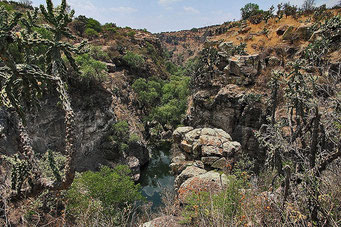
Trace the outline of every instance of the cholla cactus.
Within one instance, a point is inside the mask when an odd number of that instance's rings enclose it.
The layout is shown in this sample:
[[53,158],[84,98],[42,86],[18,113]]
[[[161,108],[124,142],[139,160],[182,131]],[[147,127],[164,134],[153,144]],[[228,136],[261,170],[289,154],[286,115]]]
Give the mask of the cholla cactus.
[[[62,58],[64,53],[73,68],[78,72],[78,68],[72,56],[74,54],[84,53],[85,42],[76,47],[69,43],[63,42],[61,39],[65,37],[70,39],[74,38],[67,27],[68,23],[72,21],[74,10],[69,13],[66,12],[66,1],[62,0],[60,7],[54,8],[51,0],[46,0],[47,7],[40,6],[41,13],[46,24],[41,25],[37,24],[38,14],[38,9],[35,9],[33,13],[28,12],[25,18],[20,14],[16,14],[12,17],[4,10],[0,8],[0,83],[1,99],[0,104],[10,108],[13,107],[19,115],[24,124],[18,123],[20,133],[22,149],[26,159],[30,161],[30,166],[34,166],[34,156],[30,141],[24,129],[25,121],[24,111],[33,103],[37,103],[37,97],[41,96],[45,86],[44,85],[53,83],[57,85],[57,89],[65,114],[66,131],[65,144],[65,152],[68,158],[65,170],[65,179],[59,179],[52,185],[44,185],[42,181],[32,182],[40,186],[32,187],[31,193],[36,194],[45,188],[54,189],[65,189],[72,183],[74,176],[74,166],[73,162],[75,153],[73,145],[74,141],[74,113],[63,80],[66,76],[66,66]],[[9,44],[15,44],[21,49],[24,56],[23,61],[18,64],[12,54],[10,49]],[[35,28],[45,28],[53,34],[51,40],[45,39],[35,32]],[[38,56],[32,51],[35,47],[44,47],[48,51],[42,56]],[[24,27],[17,33],[19,27],[18,23],[19,19]],[[41,66],[40,62],[44,62],[45,67]]]

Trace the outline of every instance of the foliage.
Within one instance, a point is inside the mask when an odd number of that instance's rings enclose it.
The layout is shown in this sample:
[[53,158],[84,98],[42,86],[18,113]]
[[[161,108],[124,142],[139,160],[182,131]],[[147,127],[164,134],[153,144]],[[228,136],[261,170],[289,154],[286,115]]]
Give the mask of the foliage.
[[225,190],[217,194],[212,194],[207,191],[203,191],[193,192],[193,194],[187,197],[186,200],[182,215],[185,219],[185,222],[194,226],[201,226],[200,223],[206,223],[210,226],[224,226],[224,223],[233,223],[236,225],[242,223],[238,223],[237,217],[239,217],[241,212],[241,205],[243,196],[241,190],[243,185],[243,181],[237,179],[233,176],[229,176],[228,180],[229,182]]
[[[18,193],[12,197],[21,198],[22,190],[28,196],[39,195],[44,189],[57,190],[61,190],[67,188],[72,182],[74,175],[74,167],[73,163],[74,159],[73,139],[74,114],[63,79],[66,79],[66,65],[62,54],[67,59],[74,70],[78,72],[78,67],[75,63],[73,55],[82,53],[85,42],[77,47],[62,41],[63,38],[74,39],[67,26],[71,22],[74,12],[66,12],[67,5],[65,0],[63,0],[60,6],[55,10],[51,1],[46,1],[47,6],[40,5],[40,14],[38,9],[26,12],[26,18],[19,13],[11,14],[0,8],[0,57],[1,61],[0,74],[1,105],[15,110],[21,118],[17,120],[17,128],[19,132],[20,140],[19,146],[22,153],[21,158],[24,160],[18,161],[18,165],[13,167],[13,175],[19,172],[23,169],[20,161],[27,162],[24,173],[20,176],[19,181],[14,182]],[[67,160],[64,170],[66,176],[62,178],[55,175],[57,179],[54,183],[44,181],[41,177],[42,175],[32,148],[30,140],[25,128],[25,112],[30,111],[34,104],[39,105],[38,99],[48,88],[56,88],[60,98],[63,110],[65,111],[65,153]],[[21,59],[16,57],[17,52],[13,53],[13,46],[18,47],[23,57]],[[46,34],[46,38],[36,32],[37,31]],[[25,187],[25,191],[20,189],[25,184],[30,187]],[[47,50],[43,54],[36,50]],[[52,37],[52,40],[46,39]]]
[[[285,190],[283,194],[283,206],[289,205],[294,198],[295,203],[308,205],[294,208],[301,214],[305,214],[308,220],[316,223],[323,222],[327,219],[331,222],[333,217],[325,213],[320,199],[323,172],[341,155],[339,148],[340,144],[339,130],[334,124],[330,125],[330,122],[339,122],[337,115],[341,112],[337,106],[340,101],[337,97],[330,99],[321,97],[317,91],[325,92],[327,97],[331,95],[330,91],[337,91],[336,82],[340,76],[340,73],[331,72],[328,84],[321,84],[315,75],[307,72],[306,69],[315,64],[314,59],[311,63],[302,60],[291,63],[287,66],[291,69],[290,73],[277,73],[270,84],[272,89],[271,102],[272,116],[268,118],[268,123],[264,125],[256,135],[262,147],[266,149],[267,153],[267,161],[266,170],[275,169],[279,176],[286,177]],[[275,114],[279,97],[278,90],[280,83],[285,83],[284,92],[284,101],[288,116],[276,121]],[[299,183],[290,185],[290,179],[300,179]],[[293,192],[289,198],[289,186]],[[288,165],[284,166],[284,163],[291,163]],[[318,65],[323,68],[323,63]],[[300,220],[303,224],[307,221]],[[326,85],[330,88],[325,89]],[[328,106],[328,110],[324,109]]]
[[284,3],[283,7],[283,11],[286,16],[286,17],[291,16],[293,16],[295,19],[298,10],[297,7],[298,6],[291,5],[289,1],[288,3]]
[[11,5],[5,2],[0,2],[0,7],[3,7],[6,11],[10,12],[8,11],[13,11],[14,7]]
[[102,27],[100,23],[96,20],[92,18],[87,18],[86,16],[80,15],[72,21],[71,26],[78,34],[79,35],[83,36],[84,34],[89,38],[93,38],[98,37],[100,32],[102,31]]
[[161,105],[152,110],[152,118],[164,125],[168,123],[175,127],[180,124],[184,114],[187,108],[187,98],[189,94],[189,82],[190,78],[185,76],[171,76],[170,81],[163,86],[162,89]]
[[60,180],[61,177],[64,177],[64,174],[62,170],[65,165],[66,161],[66,157],[59,153],[51,150],[48,150],[39,160],[39,165],[42,169],[43,178],[54,181],[56,180]]
[[232,51],[232,55],[247,55],[247,51],[246,53],[245,49],[247,46],[247,44],[245,43],[241,43],[237,46],[233,47]]
[[101,32],[102,30],[100,22],[99,22],[96,20],[92,18],[89,18],[87,19],[86,28],[89,28],[95,30],[97,32]]
[[115,23],[107,23],[103,25],[102,28],[103,31],[106,32],[113,34],[117,32],[118,29]]
[[111,152],[114,152],[118,150],[118,155],[124,154],[128,149],[130,144],[136,143],[136,142],[140,141],[140,137],[137,134],[129,132],[129,125],[127,121],[117,121],[116,123],[112,125],[112,129],[109,136],[109,140],[113,145],[114,150],[112,150],[108,151],[108,157],[117,157]]
[[[101,213],[107,214],[114,218],[115,225],[120,225],[124,221],[120,215],[123,209],[126,209],[135,202],[143,199],[140,190],[140,185],[134,183],[130,176],[130,169],[126,166],[120,165],[112,169],[105,166],[102,167],[99,172],[94,172],[88,171],[83,173],[76,177],[71,187],[66,194],[68,200],[67,205],[67,215],[70,217],[83,217],[86,213],[91,216]],[[83,220],[78,220],[75,222],[80,222]]]
[[145,61],[143,57],[144,56],[139,55],[130,51],[123,56],[123,60],[131,67],[134,69],[136,69],[140,68],[144,65]]
[[96,60],[105,62],[109,62],[110,61],[110,57],[109,56],[106,52],[103,51],[101,46],[90,46],[89,55]]
[[143,78],[139,78],[133,83],[132,87],[137,94],[140,102],[142,103],[142,105],[150,106],[157,102],[157,101],[161,95],[162,89],[162,84],[159,82],[155,80],[151,80],[147,81],[147,80]]
[[90,39],[93,39],[99,37],[99,33],[95,30],[91,28],[86,28],[84,32],[85,36]]
[[133,31],[129,31],[127,34],[127,36],[133,39],[135,36],[136,32],[132,30]]
[[105,64],[101,62],[96,60],[89,55],[91,54],[84,54],[76,57],[75,60],[79,67],[81,74],[80,73],[81,80],[85,81],[85,82],[89,83],[92,81],[103,81],[107,76],[107,68]]
[[249,3],[247,4],[242,8],[241,9],[242,19],[245,20],[249,19],[252,16],[258,13],[259,11],[259,5],[253,3]]
[[163,125],[168,124],[175,126],[180,124],[182,118],[184,114],[187,107],[187,98],[189,94],[189,82],[190,78],[185,76],[174,76],[176,75],[170,77],[170,80],[161,82],[155,80],[151,80],[147,81],[145,78],[140,78],[135,81],[132,86],[134,90],[137,94],[140,102],[144,107],[150,110],[150,114],[148,117],[149,120],[155,120]]

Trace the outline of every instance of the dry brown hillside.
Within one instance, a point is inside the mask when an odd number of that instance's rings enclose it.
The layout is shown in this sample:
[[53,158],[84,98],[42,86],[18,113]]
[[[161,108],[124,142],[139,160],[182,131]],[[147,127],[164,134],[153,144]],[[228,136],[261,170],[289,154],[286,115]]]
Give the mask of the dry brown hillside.
[[[310,27],[316,22],[313,14],[297,17],[285,16],[281,19],[275,18],[271,18],[266,24],[265,20],[258,24],[252,24],[248,21],[227,22],[221,25],[217,25],[203,28],[174,32],[168,32],[157,34],[164,48],[165,48],[170,52],[172,61],[177,64],[181,64],[187,61],[186,60],[195,57],[203,47],[206,41],[233,42],[233,45],[238,45],[242,43],[246,43],[246,51],[250,54],[260,53],[267,48],[273,48],[282,45],[288,45],[288,44],[303,48],[307,46],[310,37],[301,37],[291,36],[290,34],[284,35],[284,33],[289,27],[293,26],[293,32],[299,29],[298,33],[304,36],[305,29]],[[327,10],[331,13],[335,15],[341,14],[341,9]],[[333,54],[331,58],[338,58],[339,54]]]

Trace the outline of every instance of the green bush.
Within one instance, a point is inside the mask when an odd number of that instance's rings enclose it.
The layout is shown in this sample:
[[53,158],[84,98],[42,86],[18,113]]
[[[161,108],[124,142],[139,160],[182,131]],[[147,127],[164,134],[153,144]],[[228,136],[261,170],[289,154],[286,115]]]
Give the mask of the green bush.
[[140,137],[136,134],[134,133],[130,134],[129,129],[129,125],[127,121],[117,121],[112,127],[112,131],[110,136],[109,137],[110,141],[115,144],[120,153],[123,153],[127,151],[129,147],[129,144],[134,143],[140,140]]
[[85,29],[84,33],[86,37],[90,38],[88,39],[93,39],[98,37],[99,35],[99,33],[95,30],[91,28],[86,28],[88,29]]
[[123,56],[123,60],[131,67],[134,69],[135,69],[139,68],[143,66],[145,62],[144,58],[140,55],[129,51],[128,53]]
[[97,32],[101,32],[102,30],[100,22],[99,22],[96,20],[92,18],[88,18],[87,21],[86,27],[94,30]]
[[134,38],[134,37],[136,33],[136,32],[132,30],[133,31],[129,31],[127,34],[128,37],[133,38]]
[[187,106],[187,100],[189,93],[189,83],[190,77],[184,76],[171,76],[169,81],[160,82],[153,80],[148,81],[143,78],[138,79],[134,82],[132,86],[134,90],[137,93],[139,101],[151,112],[147,118],[149,120],[155,120],[164,125],[169,124],[175,126],[181,123],[182,118],[185,113]]
[[98,60],[106,62],[110,61],[110,58],[108,54],[102,50],[101,46],[91,46],[90,49],[89,53],[93,59]]
[[116,141],[124,142],[128,141],[129,137],[129,125],[127,121],[118,121],[112,126],[113,132],[113,139]]
[[140,185],[134,183],[130,176],[130,170],[128,166],[120,165],[112,169],[105,166],[102,167],[99,172],[94,172],[88,171],[78,175],[73,182],[71,188],[66,192],[67,204],[66,211],[68,217],[76,219],[76,222],[81,222],[83,218],[90,219],[94,216],[95,217],[100,214],[106,214],[115,219],[115,225],[120,225],[123,221],[121,216],[122,212],[135,202],[143,200],[143,198],[140,192]]
[[9,12],[12,11],[13,11],[14,7],[13,9],[13,6],[5,2],[0,2],[0,7],[4,7],[5,10]]
[[80,55],[75,58],[76,63],[79,65],[81,74],[81,79],[89,83],[92,81],[102,81],[106,78],[107,74],[107,68],[105,64],[101,62],[96,60],[90,56],[91,55],[87,53],[87,54]]

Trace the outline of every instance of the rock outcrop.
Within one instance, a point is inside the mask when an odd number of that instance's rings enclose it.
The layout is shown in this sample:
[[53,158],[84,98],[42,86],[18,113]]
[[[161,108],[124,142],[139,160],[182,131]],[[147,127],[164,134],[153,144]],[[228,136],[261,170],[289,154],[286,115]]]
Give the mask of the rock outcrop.
[[[149,160],[149,153],[145,143],[139,131],[133,132],[139,135],[141,141],[131,142],[128,145],[128,149],[125,155],[121,154],[118,150],[112,143],[108,142],[108,138],[112,130],[112,125],[120,120],[112,107],[120,105],[115,102],[113,94],[105,89],[97,86],[96,89],[82,90],[71,87],[70,93],[74,110],[76,115],[75,134],[77,138],[75,145],[77,151],[76,156],[76,171],[98,170],[101,165],[113,166],[117,163],[127,164],[131,167],[134,179],[138,180],[140,172],[140,167],[146,164]],[[49,94],[41,103],[41,108],[27,115],[27,129],[31,139],[34,151],[38,154],[43,154],[50,150],[63,154],[64,150],[64,134],[65,130],[64,119],[64,113],[58,105],[58,96],[54,94]],[[0,107],[0,153],[10,155],[17,153],[18,147],[18,132],[16,127],[14,115]]]
[[[193,104],[189,114],[188,113],[186,124],[191,125],[194,127],[219,127],[231,135],[233,140],[238,141],[242,146],[243,151],[254,157],[262,157],[259,152],[258,143],[254,135],[253,130],[257,130],[261,125],[264,120],[265,111],[261,102],[260,103],[261,96],[256,94],[248,93],[242,88],[236,85],[229,84],[217,91],[215,90],[201,90],[193,95]],[[215,152],[205,150],[204,153],[209,152]]]
[[258,54],[253,55],[239,56],[239,55],[231,57],[228,60],[228,64],[224,69],[225,74],[227,75],[228,81],[230,83],[246,86],[251,85],[255,83],[256,76],[260,73],[261,68],[261,64],[260,59]]
[[213,128],[199,128],[195,129],[191,127],[180,127],[174,131],[173,136],[174,145],[172,150],[178,154],[172,159],[173,172],[177,175],[175,181],[175,187],[178,193],[179,199],[181,203],[186,203],[186,198],[194,192],[205,191],[216,193],[224,189],[228,183],[228,179],[226,175],[216,171],[224,171],[226,172],[231,170],[237,158],[241,153],[241,145],[237,142],[232,140],[231,136],[221,129]]

